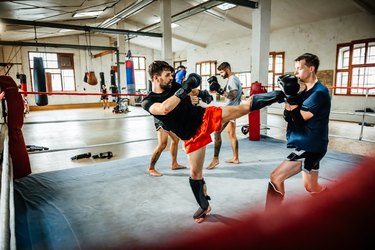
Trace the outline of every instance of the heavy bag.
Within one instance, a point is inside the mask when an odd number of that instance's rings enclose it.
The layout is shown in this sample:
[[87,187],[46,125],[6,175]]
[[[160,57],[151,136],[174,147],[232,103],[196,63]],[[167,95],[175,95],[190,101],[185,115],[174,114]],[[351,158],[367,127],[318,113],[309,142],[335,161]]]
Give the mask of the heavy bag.
[[83,81],[86,83],[88,82],[88,72],[85,72],[84,75]]
[[97,85],[98,82],[96,76],[95,77],[95,73],[94,71],[90,71],[89,73],[88,71],[87,83],[90,85]]
[[[112,94],[117,94],[118,92],[118,88],[116,84],[116,71],[112,69],[110,71],[110,83],[111,81],[110,89]],[[114,97],[117,95],[111,95]]]
[[105,84],[104,72],[100,72],[99,74],[100,76],[100,81],[101,89]]
[[127,89],[127,93],[130,94],[135,94],[135,82],[134,69],[134,65],[133,60],[127,60],[125,61],[126,71],[126,75]]
[[[34,63],[33,76],[34,90],[37,92],[46,92],[46,87],[45,70],[43,64],[43,58],[39,57],[34,57],[33,59]],[[35,95],[35,101],[38,106],[44,106],[48,105],[48,99],[47,95],[43,94]]]
[[0,85],[1,91],[4,91],[7,104],[8,127],[9,141],[9,150],[10,156],[12,160],[14,178],[20,178],[29,175],[31,171],[30,163],[28,154],[21,129],[22,129],[24,116],[24,105],[23,100],[21,94],[18,90],[16,82],[9,76],[0,76]]
[[[24,74],[19,74],[19,78],[21,86],[21,89],[22,91],[27,92],[27,82],[26,75]],[[25,92],[24,95],[26,98],[27,94]]]

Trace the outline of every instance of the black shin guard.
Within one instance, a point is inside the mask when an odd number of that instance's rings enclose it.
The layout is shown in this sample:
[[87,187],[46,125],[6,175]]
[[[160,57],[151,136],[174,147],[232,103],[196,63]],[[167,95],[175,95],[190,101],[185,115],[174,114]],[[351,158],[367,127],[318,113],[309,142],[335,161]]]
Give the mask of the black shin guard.
[[201,180],[194,180],[190,178],[189,179],[190,185],[196,200],[200,207],[196,212],[193,217],[195,219],[199,218],[203,216],[207,213],[207,211],[209,208],[209,203],[207,198],[205,194],[204,193],[204,183],[205,183],[203,179]]
[[276,90],[277,91],[267,92],[269,93],[258,94],[252,95],[252,100],[251,104],[250,111],[258,110],[262,108],[272,104],[276,102],[281,103],[285,101],[284,99],[285,97],[284,93],[282,91]]
[[267,210],[272,207],[275,206],[279,206],[283,200],[284,199],[284,195],[279,191],[277,190],[272,182],[269,182],[268,184],[268,188],[267,192],[265,208]]

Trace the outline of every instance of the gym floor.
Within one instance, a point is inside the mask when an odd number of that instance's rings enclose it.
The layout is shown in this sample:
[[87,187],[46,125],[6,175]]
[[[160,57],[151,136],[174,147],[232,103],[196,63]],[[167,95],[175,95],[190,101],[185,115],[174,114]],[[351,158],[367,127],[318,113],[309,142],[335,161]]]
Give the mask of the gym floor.
[[[140,107],[130,106],[131,112],[124,114],[113,114],[111,109],[94,108],[82,109],[73,109],[46,111],[33,111],[26,115],[23,131],[26,144],[31,145],[47,147],[48,151],[35,151],[30,153],[30,159],[33,173],[44,172],[84,166],[88,166],[95,161],[91,158],[72,161],[71,157],[80,154],[89,152],[93,155],[109,151],[113,152],[114,156],[110,161],[140,156],[149,156],[158,143],[152,117]],[[329,150],[357,155],[368,156],[375,155],[375,143],[368,141],[375,141],[375,127],[364,127],[363,136],[364,140],[358,140],[361,128],[358,123],[335,121],[330,121],[330,135]],[[285,141],[285,129],[286,123],[280,115],[267,114],[268,127],[267,136]],[[247,123],[247,116],[237,119],[237,135],[239,139],[248,137],[241,133],[241,126]],[[227,143],[227,134],[224,130],[223,137],[223,145]],[[157,168],[161,170],[170,166],[161,166],[157,164]],[[212,105],[223,105],[221,101]],[[206,155],[206,161],[210,159],[210,155]],[[146,174],[147,165],[143,166]],[[182,141],[178,147],[182,149]],[[240,148],[239,155],[243,154]],[[183,154],[183,150],[178,153]]]
[[[192,236],[198,232],[209,232],[216,227],[227,227],[233,223],[242,222],[242,213],[253,213],[264,209],[264,201],[270,173],[284,158],[291,151],[284,146],[285,122],[280,115],[268,115],[268,137],[262,137],[260,141],[250,141],[241,132],[241,126],[247,123],[247,116],[237,119],[239,146],[240,164],[236,165],[223,163],[232,156],[226,132],[223,133],[223,143],[220,155],[221,164],[213,170],[203,170],[211,199],[212,212],[205,222],[198,225],[193,221],[192,216],[197,206],[188,183],[189,169],[171,171],[169,152],[164,152],[155,166],[163,173],[163,177],[151,177],[146,173],[151,154],[157,143],[153,118],[140,107],[130,107],[131,112],[124,114],[113,114],[111,109],[94,108],[86,109],[46,111],[34,111],[27,115],[23,129],[26,144],[46,147],[50,150],[29,152],[33,174],[15,181],[16,207],[17,248],[26,249],[37,246],[42,249],[116,249],[154,247],[179,237]],[[373,156],[375,152],[375,143],[346,138],[356,138],[360,133],[360,126],[355,123],[331,121],[329,151],[321,163],[320,182],[329,186],[335,184],[343,174],[355,168],[359,162],[367,156]],[[300,175],[296,175],[286,182],[286,204],[301,196],[309,198],[302,185]],[[110,159],[98,159],[88,158],[77,160],[70,160],[73,156],[89,152],[93,155],[110,151],[115,155]],[[364,137],[368,140],[375,140],[374,127],[364,127]],[[187,165],[187,159],[180,142],[178,157],[178,162],[183,165]],[[207,146],[205,168],[209,163],[213,153],[213,143]]]

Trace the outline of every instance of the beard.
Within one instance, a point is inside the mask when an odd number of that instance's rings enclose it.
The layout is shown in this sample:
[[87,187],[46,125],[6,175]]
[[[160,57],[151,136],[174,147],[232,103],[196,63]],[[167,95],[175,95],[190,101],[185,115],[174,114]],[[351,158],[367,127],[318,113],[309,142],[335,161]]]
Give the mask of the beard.
[[167,90],[171,89],[172,86],[171,82],[166,82],[168,83],[164,83],[160,84],[160,88],[164,90]]

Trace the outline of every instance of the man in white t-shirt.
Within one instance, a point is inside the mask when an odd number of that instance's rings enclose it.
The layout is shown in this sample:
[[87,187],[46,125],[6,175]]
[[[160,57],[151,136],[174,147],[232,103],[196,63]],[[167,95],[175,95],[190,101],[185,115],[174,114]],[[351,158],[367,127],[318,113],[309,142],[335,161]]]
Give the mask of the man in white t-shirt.
[[[226,161],[228,163],[239,164],[238,147],[238,141],[236,135],[236,120],[231,120],[230,122],[224,123],[220,131],[214,133],[214,156],[211,162],[206,169],[212,169],[216,167],[219,163],[219,155],[222,142],[221,136],[221,132],[228,126],[228,134],[231,144],[233,155],[231,159]],[[233,106],[241,104],[242,86],[240,79],[232,73],[230,64],[227,62],[223,62],[217,68],[221,77],[224,79],[228,79],[228,82],[226,86],[223,94],[228,100],[227,106]]]

